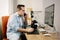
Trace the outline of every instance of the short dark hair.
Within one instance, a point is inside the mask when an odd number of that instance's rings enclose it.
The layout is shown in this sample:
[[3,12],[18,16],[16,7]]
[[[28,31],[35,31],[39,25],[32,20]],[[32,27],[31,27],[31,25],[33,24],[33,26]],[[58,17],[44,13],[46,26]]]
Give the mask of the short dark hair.
[[25,5],[19,5],[21,4],[17,5],[17,9],[21,10],[21,7],[25,7]]

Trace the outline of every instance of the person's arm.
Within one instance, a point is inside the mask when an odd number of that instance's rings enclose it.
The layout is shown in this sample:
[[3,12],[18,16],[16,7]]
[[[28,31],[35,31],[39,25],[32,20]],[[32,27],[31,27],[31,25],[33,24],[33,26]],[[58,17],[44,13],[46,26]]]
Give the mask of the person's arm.
[[27,29],[29,30],[26,29],[20,28],[16,31],[21,32],[33,32],[35,30],[32,28]]
[[16,30],[19,32],[29,32],[25,29],[20,28]]
[[9,24],[12,30],[13,28],[14,31],[23,32],[32,32],[34,30],[31,28],[28,30],[24,29],[19,27],[19,22],[18,24],[17,20],[15,16],[13,16],[9,18],[7,26]]

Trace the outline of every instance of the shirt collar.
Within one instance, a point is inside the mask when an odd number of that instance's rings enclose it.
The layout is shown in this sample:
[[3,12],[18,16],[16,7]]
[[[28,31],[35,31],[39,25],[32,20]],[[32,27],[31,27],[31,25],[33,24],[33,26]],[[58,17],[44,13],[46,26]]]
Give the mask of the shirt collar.
[[24,16],[20,16],[17,11],[16,14],[18,17],[22,17]]
[[19,16],[17,11],[16,14],[18,16]]

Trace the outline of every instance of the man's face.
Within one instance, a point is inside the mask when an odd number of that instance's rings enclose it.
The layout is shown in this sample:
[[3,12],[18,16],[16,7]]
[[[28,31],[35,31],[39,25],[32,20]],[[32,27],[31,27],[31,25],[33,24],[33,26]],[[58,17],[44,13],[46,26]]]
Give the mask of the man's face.
[[19,15],[24,15],[25,11],[25,7],[21,7],[21,10],[19,10]]

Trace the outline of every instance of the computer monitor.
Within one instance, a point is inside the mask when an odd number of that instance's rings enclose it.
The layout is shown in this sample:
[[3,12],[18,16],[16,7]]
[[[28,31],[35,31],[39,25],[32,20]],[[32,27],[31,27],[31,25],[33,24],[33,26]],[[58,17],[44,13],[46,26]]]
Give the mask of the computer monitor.
[[54,26],[54,5],[55,4],[51,5],[45,8],[45,24],[47,24],[52,27]]

